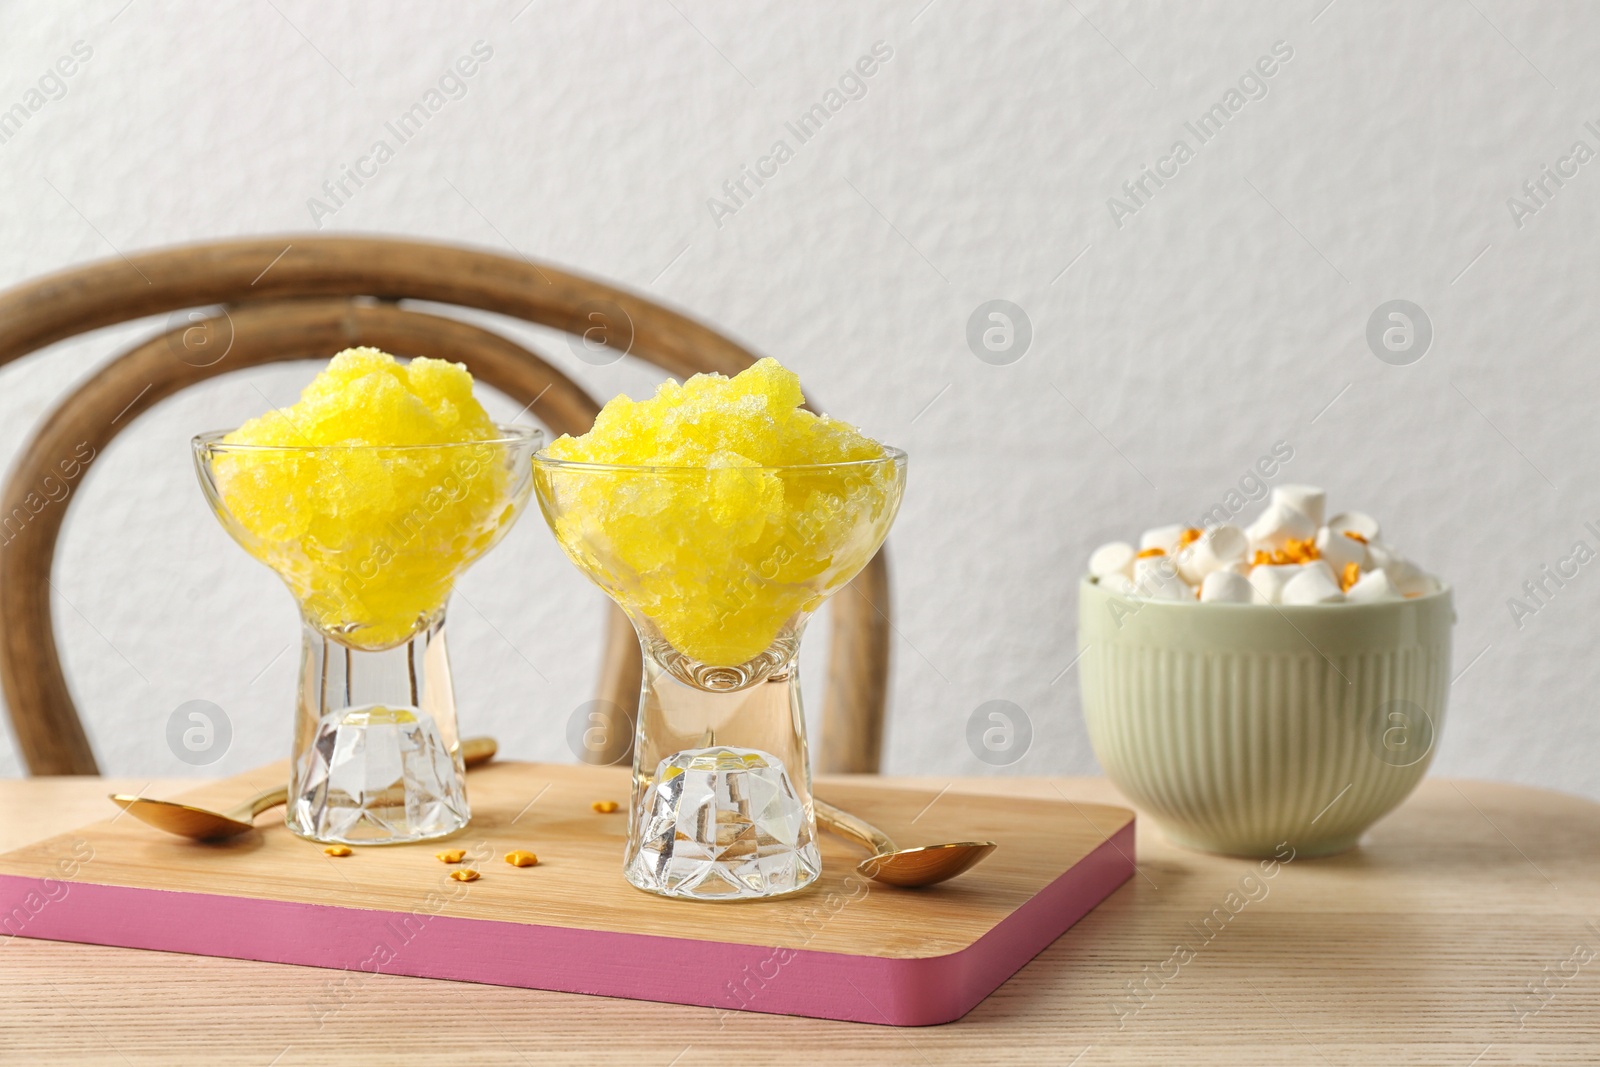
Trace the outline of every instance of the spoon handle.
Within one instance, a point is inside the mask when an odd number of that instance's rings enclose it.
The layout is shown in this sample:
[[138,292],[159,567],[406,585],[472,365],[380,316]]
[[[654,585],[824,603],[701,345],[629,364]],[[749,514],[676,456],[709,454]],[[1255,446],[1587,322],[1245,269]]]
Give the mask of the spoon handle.
[[287,786],[281,784],[262,791],[224,813],[229,818],[239,822],[252,822],[256,816],[263,812],[286,803],[288,794]]
[[464,766],[470,768],[478,766],[491,760],[497,754],[498,746],[496,740],[491,737],[475,737],[461,740],[461,750]]
[[826,828],[863,846],[876,856],[897,851],[896,845],[884,832],[862,819],[813,796],[813,808],[816,819]]

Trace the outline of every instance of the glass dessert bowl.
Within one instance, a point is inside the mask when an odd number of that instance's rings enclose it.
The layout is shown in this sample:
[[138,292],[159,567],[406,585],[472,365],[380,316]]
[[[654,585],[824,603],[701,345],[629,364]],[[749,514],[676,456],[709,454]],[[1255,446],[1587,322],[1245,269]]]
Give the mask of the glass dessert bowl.
[[906,455],[876,445],[877,457],[843,462],[781,465],[666,466],[562,460],[542,452],[533,459],[535,489],[543,514],[569,558],[627,612],[640,637],[645,666],[637,719],[626,877],[636,887],[668,896],[712,901],[769,897],[805,888],[820,872],[797,658],[805,626],[816,610],[864,567],[882,545],[898,509],[905,487]]
[[452,834],[470,820],[444,629],[447,602],[457,576],[499,542],[523,510],[531,491],[531,457],[544,440],[537,430],[500,426],[496,438],[438,444],[370,445],[269,445],[229,442],[238,431],[201,434],[192,443],[203,494],[225,529],[246,551],[276,572],[296,599],[302,617],[302,655],[286,824],[293,833],[320,841],[365,845],[420,840]]

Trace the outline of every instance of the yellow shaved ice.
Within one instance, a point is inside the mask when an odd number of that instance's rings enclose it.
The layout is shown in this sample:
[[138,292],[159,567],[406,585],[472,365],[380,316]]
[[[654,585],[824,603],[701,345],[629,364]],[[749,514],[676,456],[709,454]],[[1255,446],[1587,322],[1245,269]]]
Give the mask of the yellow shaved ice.
[[681,384],[668,379],[651,398],[637,402],[619,395],[604,406],[590,431],[580,437],[561,436],[544,451],[550,458],[591,463],[699,467],[738,467],[841,463],[882,458],[885,448],[846,423],[805,411],[799,377],[771,358],[764,358],[731,379],[719,374],[698,374]]
[[225,436],[213,466],[218,493],[241,544],[285,579],[310,622],[359,648],[385,648],[408,639],[443,608],[456,574],[490,547],[514,516],[503,447],[485,443],[503,437],[472,394],[472,378],[462,364],[421,357],[404,364],[376,348],[355,348],[339,353],[290,407],[269,412]]
[[765,652],[796,613],[812,611],[860,570],[879,547],[898,506],[901,482],[893,463],[882,463],[886,448],[842,422],[805,411],[798,376],[768,357],[732,378],[709,373],[661,385],[653,397],[639,402],[620,396],[604,406],[589,434],[552,441],[543,455],[561,461],[656,468],[541,472],[553,495],[552,525],[566,552],[631,613],[653,624],[675,650],[702,663],[724,667],[743,663]]

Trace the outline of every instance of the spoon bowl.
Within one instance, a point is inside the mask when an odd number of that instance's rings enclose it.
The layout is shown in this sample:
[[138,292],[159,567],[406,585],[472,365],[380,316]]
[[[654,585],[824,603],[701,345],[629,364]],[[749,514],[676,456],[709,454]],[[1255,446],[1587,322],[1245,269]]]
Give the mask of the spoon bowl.
[[993,842],[955,842],[903,849],[888,853],[875,854],[858,864],[857,871],[868,878],[901,888],[912,888],[936,884],[961,874],[986,858],[998,846]]
[[826,828],[869,849],[873,854],[858,864],[856,870],[869,879],[902,888],[916,888],[940,883],[961,874],[986,858],[998,846],[993,842],[953,842],[900,849],[885,833],[863,819],[814,797],[813,802],[815,818]]

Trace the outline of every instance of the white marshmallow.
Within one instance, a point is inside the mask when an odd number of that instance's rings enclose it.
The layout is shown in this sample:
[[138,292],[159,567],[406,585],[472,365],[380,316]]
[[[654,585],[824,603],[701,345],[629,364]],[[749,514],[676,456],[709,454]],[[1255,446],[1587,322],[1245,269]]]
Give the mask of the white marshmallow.
[[1113,573],[1131,577],[1136,550],[1126,542],[1112,542],[1100,546],[1089,557],[1089,573],[1099,579]]
[[1247,579],[1255,591],[1255,602],[1263,604],[1277,604],[1282,602],[1282,592],[1286,584],[1302,570],[1301,565],[1294,564],[1278,565],[1268,565],[1264,564],[1253,567]]
[[1116,595],[1128,596],[1134,594],[1134,584],[1131,578],[1119,572],[1113,573],[1101,576],[1096,579],[1098,586]]
[[1244,576],[1227,570],[1216,570],[1206,576],[1201,584],[1199,599],[1203,602],[1250,603],[1254,600],[1254,588]]
[[1354,602],[1368,602],[1400,598],[1401,594],[1396,590],[1387,573],[1381,569],[1374,569],[1364,574],[1346,593],[1347,600]]
[[1322,488],[1304,485],[1283,485],[1273,489],[1271,499],[1273,503],[1285,505],[1299,511],[1309,519],[1314,526],[1322,527],[1325,514],[1326,493]]
[[1196,541],[1187,546],[1176,555],[1181,575],[1191,584],[1200,584],[1210,574],[1246,558],[1249,547],[1248,539],[1240,527],[1224,524],[1210,528]]
[[1337,582],[1333,581],[1325,569],[1312,564],[1305,567],[1284,585],[1281,596],[1283,605],[1306,605],[1344,602],[1345,597]]
[[1368,565],[1369,569],[1378,569],[1386,567],[1398,561],[1402,558],[1394,548],[1377,541],[1371,541],[1366,546]]
[[1370,543],[1378,539],[1380,532],[1379,523],[1371,516],[1359,511],[1349,511],[1334,516],[1325,523],[1330,529],[1340,533],[1348,531],[1358,533]]
[[1384,569],[1395,589],[1401,595],[1407,597],[1424,595],[1437,591],[1438,582],[1411,561],[1396,559]]
[[1319,559],[1302,565],[1302,569],[1315,569],[1323,573],[1329,581],[1333,582],[1337,586],[1339,583],[1339,577],[1327,561]]
[[1133,595],[1162,600],[1184,600],[1193,599],[1193,591],[1177,573],[1171,560],[1163,555],[1136,559],[1135,564]]
[[1324,527],[1318,531],[1316,545],[1322,559],[1328,562],[1335,574],[1342,575],[1347,563],[1354,563],[1364,571],[1368,567],[1366,546],[1361,542]]
[[1247,560],[1240,560],[1240,561],[1229,564],[1223,569],[1227,571],[1241,576],[1248,577],[1252,569],[1252,564]]
[[1252,550],[1276,551],[1284,548],[1289,540],[1303,540],[1315,537],[1317,527],[1309,518],[1296,509],[1280,503],[1272,503],[1246,531]]
[[1139,545],[1141,551],[1153,548],[1159,548],[1167,555],[1173,555],[1186,528],[1182,523],[1148,529],[1141,534]]

